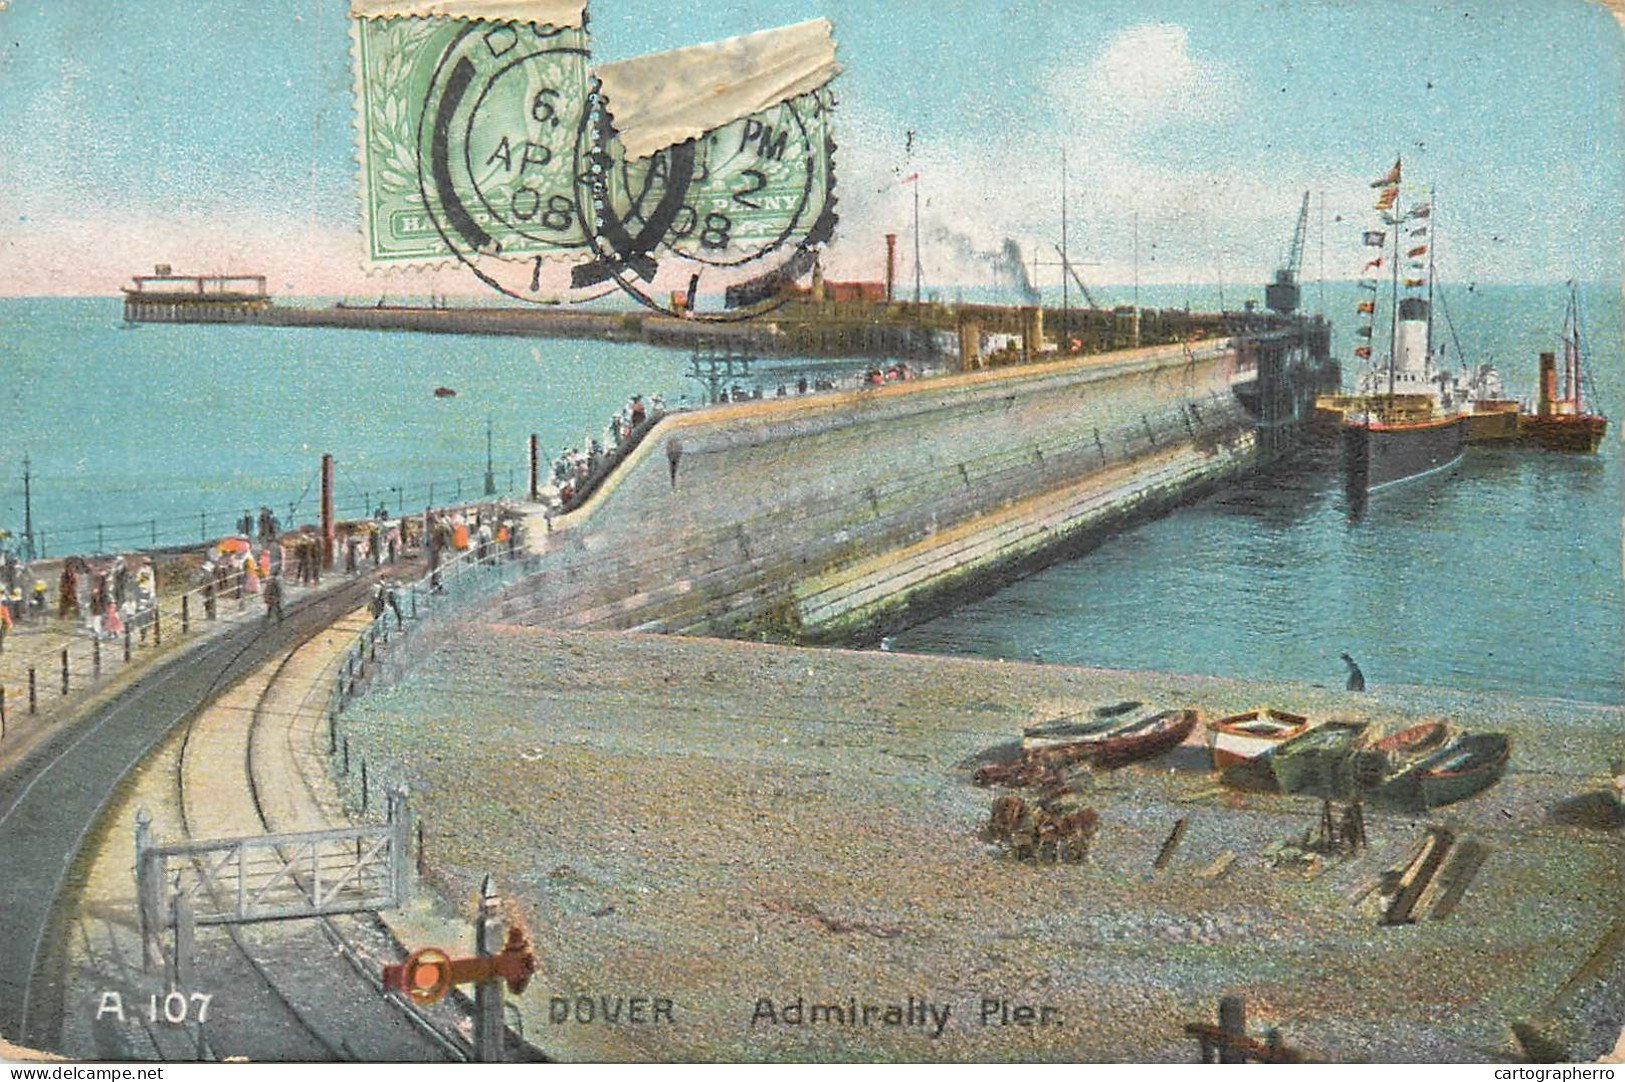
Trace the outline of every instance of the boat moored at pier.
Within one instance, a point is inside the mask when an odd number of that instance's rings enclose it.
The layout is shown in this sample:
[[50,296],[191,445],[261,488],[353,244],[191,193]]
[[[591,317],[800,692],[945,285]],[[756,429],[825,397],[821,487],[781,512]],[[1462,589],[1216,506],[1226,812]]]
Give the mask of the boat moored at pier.
[[1540,353],[1538,412],[1522,419],[1521,434],[1525,442],[1540,449],[1566,452],[1596,453],[1607,431],[1607,417],[1586,408],[1583,387],[1588,378],[1583,370],[1583,357],[1577,292],[1571,282],[1570,296],[1563,327],[1563,393],[1558,395],[1555,352]]

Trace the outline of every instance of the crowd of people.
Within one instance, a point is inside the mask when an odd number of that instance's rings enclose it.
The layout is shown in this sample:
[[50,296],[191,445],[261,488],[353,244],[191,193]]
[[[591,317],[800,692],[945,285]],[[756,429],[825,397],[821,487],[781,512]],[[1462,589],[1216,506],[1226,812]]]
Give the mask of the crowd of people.
[[[903,361],[883,367],[873,367],[861,373],[840,378],[833,375],[816,376],[811,379],[804,375],[798,377],[794,383],[779,383],[773,397],[780,398],[840,390],[843,384],[860,388],[919,378],[920,372]],[[765,398],[764,389],[760,386],[748,388],[736,383],[723,389],[717,393],[717,403],[722,404],[759,400]]]
[[579,447],[564,448],[552,463],[551,476],[560,504],[567,506],[608,470],[666,410],[664,399],[656,393],[646,405],[642,395],[633,395],[625,407],[611,417],[601,437],[588,438],[585,451]]
[[44,616],[47,606],[46,583],[34,578],[31,592],[25,597],[24,588],[31,578],[30,568],[15,552],[7,551],[0,555],[0,633],[8,632],[16,623],[29,616]]
[[[143,556],[120,556],[93,560],[77,555],[63,561],[58,580],[57,618],[83,623],[87,631],[96,638],[112,639],[122,637],[127,631],[138,632],[144,641],[155,616],[157,601],[157,576],[151,561]],[[36,579],[34,589],[40,611],[44,609],[45,582]]]

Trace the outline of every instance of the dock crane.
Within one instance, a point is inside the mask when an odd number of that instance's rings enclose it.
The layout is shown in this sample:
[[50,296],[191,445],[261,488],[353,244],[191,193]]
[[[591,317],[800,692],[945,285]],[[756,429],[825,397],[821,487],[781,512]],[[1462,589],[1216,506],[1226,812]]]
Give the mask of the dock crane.
[[1066,254],[1059,245],[1054,245],[1056,252],[1060,257],[1063,268],[1071,277],[1073,282],[1078,286],[1088,306],[1092,309],[1097,309],[1101,307],[1092,295]]
[[1284,266],[1276,271],[1274,281],[1266,286],[1266,306],[1271,310],[1283,315],[1290,315],[1298,309],[1301,298],[1301,288],[1298,280],[1305,244],[1309,211],[1310,193],[1305,191],[1299,216]]

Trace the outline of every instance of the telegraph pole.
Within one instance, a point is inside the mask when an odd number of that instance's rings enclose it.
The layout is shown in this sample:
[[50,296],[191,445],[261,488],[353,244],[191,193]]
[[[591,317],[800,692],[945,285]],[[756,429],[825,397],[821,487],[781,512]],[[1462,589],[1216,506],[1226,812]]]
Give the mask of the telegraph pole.
[[914,183],[914,235],[915,277],[914,300],[916,305],[920,304],[922,299],[922,276],[920,222],[920,198],[919,191],[920,183],[917,177]]
[[25,453],[23,464],[24,468],[25,524],[25,535],[24,539],[25,559],[31,563],[35,557],[35,551],[32,528],[31,505],[31,465],[29,456]]
[[495,495],[496,491],[494,476],[494,470],[492,446],[493,432],[493,422],[488,417],[487,426],[487,458],[484,489],[486,497]]
[[[487,980],[477,984],[475,993],[476,1005],[474,1040],[476,1061],[482,1063],[499,1063],[504,1061],[505,1027],[502,984]],[[487,874],[482,883],[478,910],[475,921],[476,954],[483,959],[497,953],[495,930],[492,925],[498,916],[499,901],[491,874]]]

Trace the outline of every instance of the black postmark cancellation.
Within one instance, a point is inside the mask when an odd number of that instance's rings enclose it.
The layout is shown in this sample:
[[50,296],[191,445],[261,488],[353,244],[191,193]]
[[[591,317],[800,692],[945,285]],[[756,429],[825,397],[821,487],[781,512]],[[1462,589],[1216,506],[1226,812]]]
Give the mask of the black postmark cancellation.
[[[834,178],[831,116],[837,100],[827,84],[838,71],[830,22],[821,19],[601,66],[594,71],[599,81],[576,172],[582,181],[577,205],[593,208],[588,233],[596,258],[575,267],[571,284],[578,289],[611,280],[650,307],[667,310],[652,285],[663,261],[675,257],[681,278],[713,268],[730,288],[744,278],[780,281],[809,265],[803,249],[823,242],[833,230]],[[694,318],[692,278],[683,310],[669,313]]]
[[[618,288],[653,308],[668,309],[652,286],[663,263],[672,268],[665,281],[688,281],[684,304],[671,303],[669,314],[692,317],[696,273],[719,274],[728,287],[742,280],[778,282],[806,270],[809,250],[826,241],[834,226],[832,113],[836,102],[828,84],[838,71],[831,25],[822,19],[594,67],[584,26],[444,17],[422,19],[358,19],[356,34],[365,228],[370,266],[429,264],[452,256],[493,289],[517,300],[544,304],[591,299]],[[574,265],[566,293],[557,292],[558,274],[543,272],[546,263]]]
[[850,995],[843,999],[797,995],[790,997],[759,996],[754,1001],[749,1022],[750,1030],[785,1028],[886,1029],[915,1032],[933,1039],[941,1038],[955,1017],[967,1018],[968,1024],[984,1028],[1003,1027],[1028,1028],[1064,1025],[1062,1010],[1055,1005],[1022,1003],[1002,996],[980,996],[973,1005],[939,1001],[922,996],[906,995],[902,1000]]

